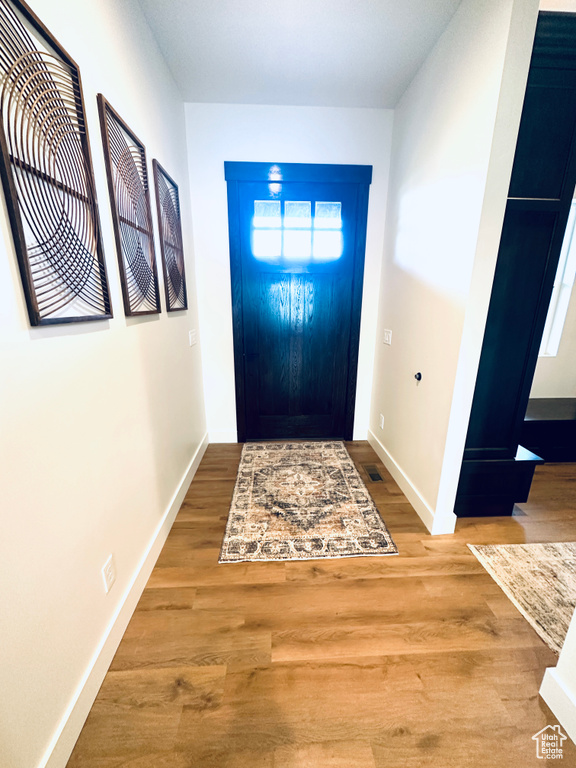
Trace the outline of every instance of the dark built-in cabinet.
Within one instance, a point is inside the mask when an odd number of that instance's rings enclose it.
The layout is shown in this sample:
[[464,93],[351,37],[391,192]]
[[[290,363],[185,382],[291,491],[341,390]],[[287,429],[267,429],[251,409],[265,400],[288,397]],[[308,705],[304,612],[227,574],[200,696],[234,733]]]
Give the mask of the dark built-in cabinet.
[[576,398],[536,398],[529,400],[521,436],[521,443],[546,461],[555,462],[576,462]]
[[520,444],[528,401],[576,179],[576,14],[544,13],[539,15],[497,262],[455,507],[457,516],[511,514],[515,502],[526,502],[535,466],[543,460]]

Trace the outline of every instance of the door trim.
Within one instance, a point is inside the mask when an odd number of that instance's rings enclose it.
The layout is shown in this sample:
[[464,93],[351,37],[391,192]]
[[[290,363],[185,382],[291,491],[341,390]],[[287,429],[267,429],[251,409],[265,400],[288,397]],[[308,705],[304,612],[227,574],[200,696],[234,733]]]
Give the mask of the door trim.
[[346,395],[344,440],[352,440],[356,390],[366,237],[369,186],[372,178],[372,166],[286,163],[237,162],[225,161],[224,168],[228,192],[228,211],[234,356],[236,406],[238,442],[246,442],[246,414],[244,350],[244,332],[242,312],[242,269],[240,247],[240,224],[239,183],[252,181],[263,182],[345,183],[357,186],[357,203],[355,227],[353,278],[349,351],[348,356],[349,366]]

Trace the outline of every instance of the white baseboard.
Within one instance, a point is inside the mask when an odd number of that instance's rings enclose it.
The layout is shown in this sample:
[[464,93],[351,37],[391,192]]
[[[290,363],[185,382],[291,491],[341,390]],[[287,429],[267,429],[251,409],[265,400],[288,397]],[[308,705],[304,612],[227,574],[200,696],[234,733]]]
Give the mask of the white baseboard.
[[573,694],[564,684],[556,667],[546,669],[545,675],[540,688],[540,694],[553,713],[568,736],[576,745],[576,699]]
[[208,434],[206,433],[197,449],[148,545],[117,609],[101,640],[69,705],[38,768],[65,768],[77,740],[132,615],[171,528],[175,518],[198,467],[208,444]]
[[373,432],[369,428],[368,433],[368,441],[409,501],[431,534],[437,535],[450,533],[454,532],[455,515],[440,522],[435,516],[435,512],[421,495],[411,481],[382,444]]

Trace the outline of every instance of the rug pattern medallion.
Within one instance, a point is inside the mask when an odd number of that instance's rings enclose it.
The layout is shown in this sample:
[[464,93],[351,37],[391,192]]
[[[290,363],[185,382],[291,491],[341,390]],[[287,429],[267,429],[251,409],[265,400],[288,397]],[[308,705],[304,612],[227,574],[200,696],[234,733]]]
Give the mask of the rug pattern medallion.
[[302,560],[318,558],[397,554],[397,550],[372,499],[343,443],[339,442],[306,442],[302,443],[257,443],[244,446],[219,562],[287,560]]

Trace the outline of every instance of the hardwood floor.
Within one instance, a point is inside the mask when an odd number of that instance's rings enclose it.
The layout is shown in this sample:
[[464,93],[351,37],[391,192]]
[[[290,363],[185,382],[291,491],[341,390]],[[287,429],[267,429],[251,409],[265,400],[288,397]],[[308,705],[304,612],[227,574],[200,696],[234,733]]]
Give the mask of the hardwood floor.
[[[240,453],[241,445],[209,446],[75,748],[67,768],[457,768],[525,768],[539,765],[532,734],[557,721],[537,694],[545,669],[558,661],[468,550],[466,543],[511,543],[576,540],[576,468],[572,465],[546,465],[538,469],[530,499],[513,518],[460,519],[455,535],[431,537],[367,442],[346,444],[399,548],[400,556],[281,563],[217,564]],[[372,483],[361,465],[377,464],[385,482]],[[576,747],[567,741],[562,765],[576,765]]]

